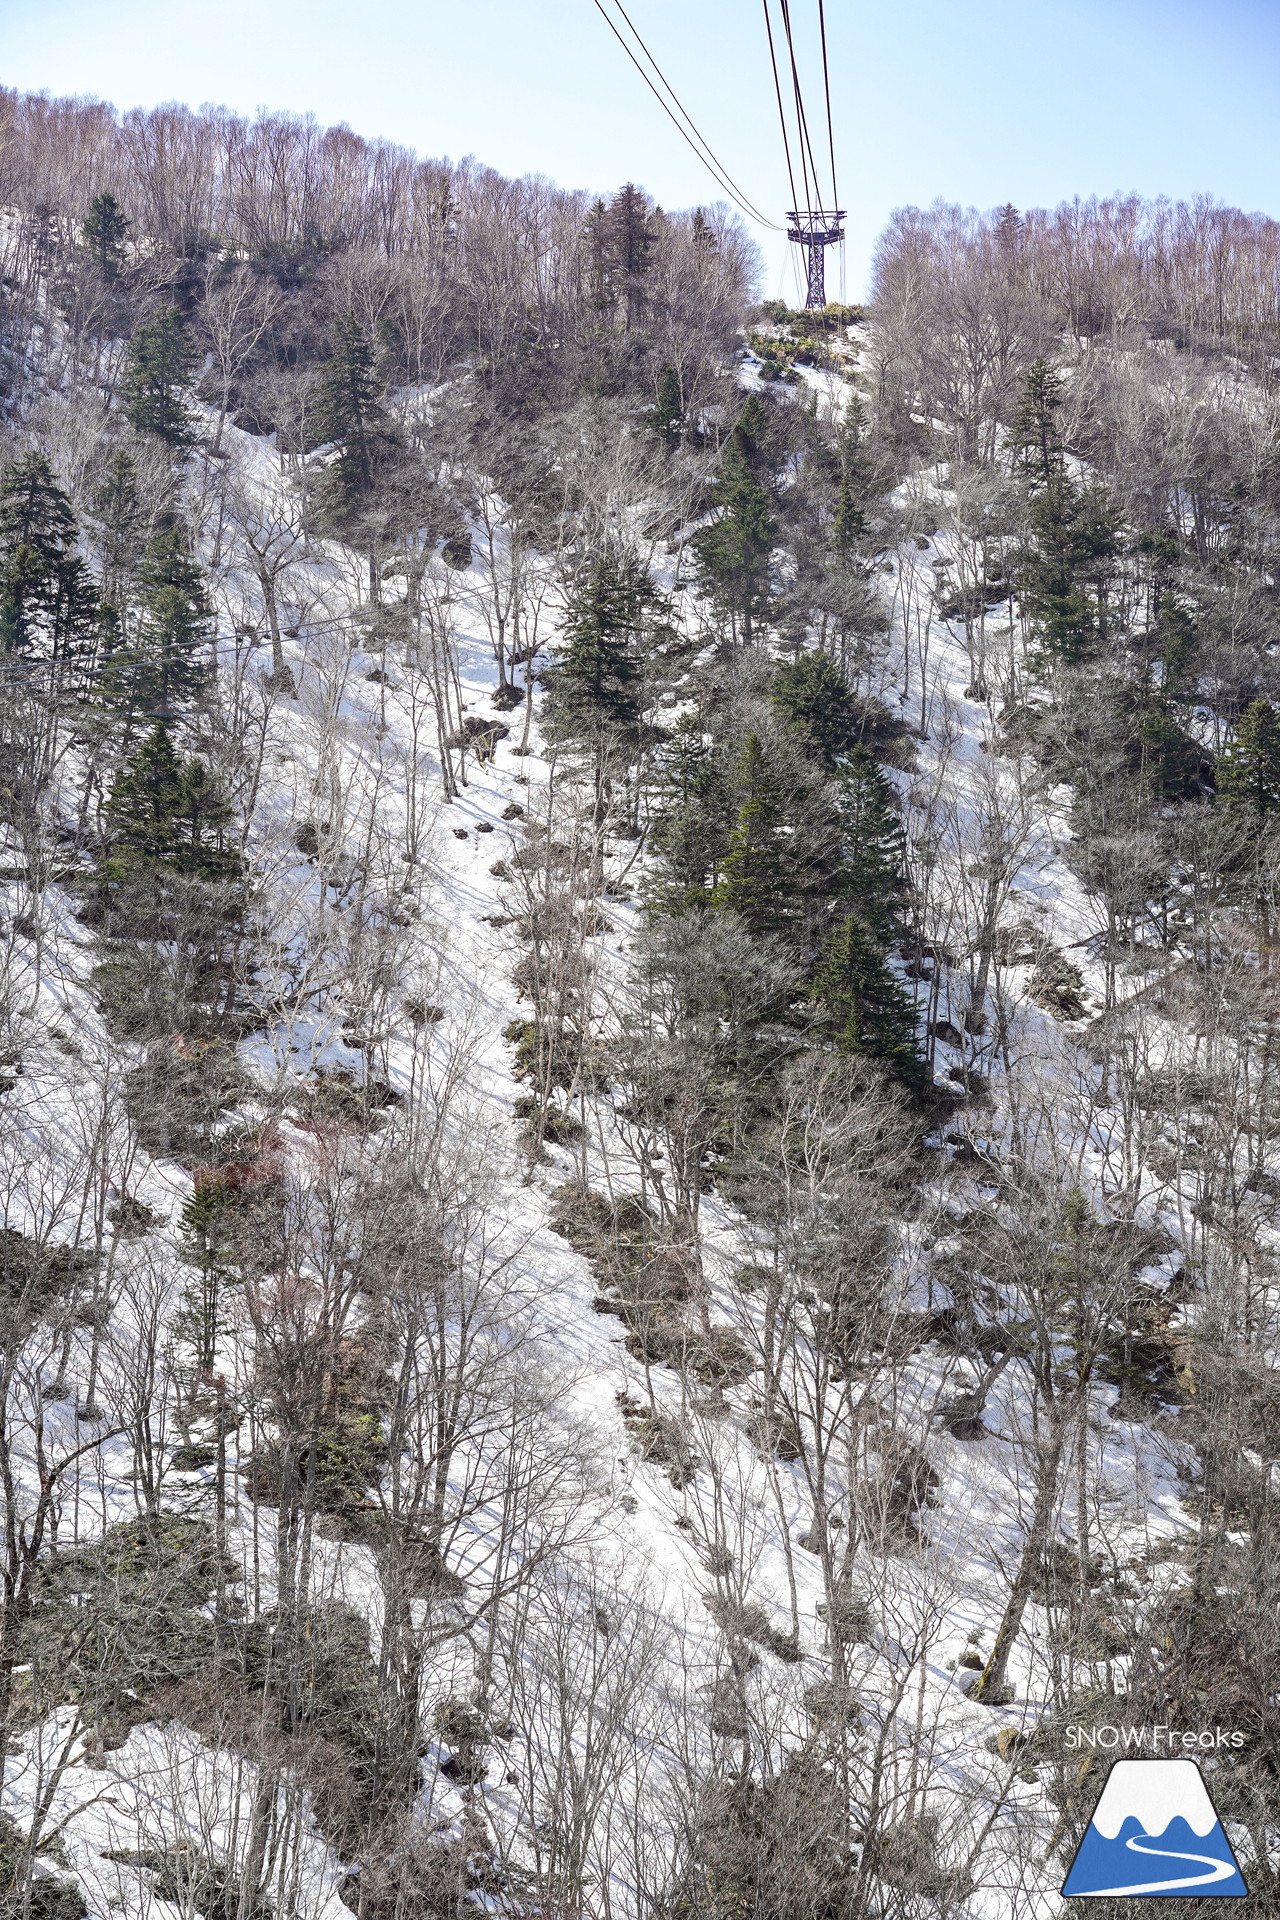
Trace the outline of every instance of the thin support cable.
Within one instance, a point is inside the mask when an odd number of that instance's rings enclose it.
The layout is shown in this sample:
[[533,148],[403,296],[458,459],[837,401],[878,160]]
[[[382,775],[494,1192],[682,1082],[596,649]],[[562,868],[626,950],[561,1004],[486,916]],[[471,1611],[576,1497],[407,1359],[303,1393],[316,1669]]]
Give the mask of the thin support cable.
[[822,57],[823,79],[828,135],[828,142],[832,188],[832,207],[839,206],[839,197],[836,179],[836,171],[828,53],[825,20],[825,0],[818,0],[818,14]]
[[789,0],[779,0],[786,38],[792,79],[801,157],[801,166],[807,206],[820,205],[818,174],[810,138],[791,24]]
[[[631,18],[621,0],[612,0],[660,83],[703,153],[708,163],[713,165],[722,181],[732,188],[736,194],[740,205],[749,210],[752,216],[765,226],[773,226],[731,178],[716,157],[666,78],[658,62]],[[782,229],[773,227],[776,232]]]
[[764,13],[783,142],[786,165],[793,207],[799,205],[796,190],[785,112],[768,0],[763,0]]
[[[644,82],[687,145],[711,172],[735,204],[748,218],[776,231],[782,230],[754,210],[740,193],[701,136],[695,134],[701,145],[701,150],[657,88],[634,51],[600,0],[594,0],[595,6]],[[668,85],[668,90],[679,108],[679,103]]]

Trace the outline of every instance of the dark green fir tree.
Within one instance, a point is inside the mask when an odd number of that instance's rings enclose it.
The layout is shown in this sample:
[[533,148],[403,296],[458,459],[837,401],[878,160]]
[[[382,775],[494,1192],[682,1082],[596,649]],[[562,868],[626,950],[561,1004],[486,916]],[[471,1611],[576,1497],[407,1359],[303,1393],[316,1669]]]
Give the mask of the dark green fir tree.
[[617,735],[634,730],[639,718],[643,663],[640,646],[644,630],[658,609],[658,596],[644,568],[633,556],[611,553],[598,558],[568,599],[562,628],[563,648],[556,663],[552,687],[552,711],[556,720],[571,731],[594,736],[602,729]]
[[639,326],[644,310],[646,277],[650,269],[655,233],[648,203],[642,191],[628,182],[613,198],[607,212],[605,229],[610,285],[624,297],[627,330],[632,332]]
[[771,685],[771,697],[784,718],[810,746],[828,770],[835,771],[859,743],[863,712],[842,671],[828,654],[812,650],[776,668]]
[[1158,794],[1169,801],[1197,797],[1203,790],[1202,773],[1207,755],[1187,725],[1196,692],[1198,641],[1195,619],[1189,609],[1170,591],[1160,596],[1153,638],[1160,662],[1159,681],[1143,688],[1139,738],[1144,771]]
[[94,197],[82,222],[82,246],[103,282],[110,285],[119,280],[125,262],[124,243],[130,223],[111,191],[102,191]]
[[825,943],[813,975],[811,993],[841,1052],[865,1056],[914,1086],[921,1084],[925,1068],[918,1052],[914,1015],[907,995],[887,963],[882,947],[865,920],[856,912],[849,915]]
[[149,542],[137,572],[134,610],[123,627],[120,643],[104,658],[104,683],[108,698],[130,714],[143,714],[159,719],[170,718],[206,686],[209,673],[208,651],[213,635],[212,613],[202,571],[178,528],[171,527],[159,531]]
[[716,518],[696,533],[692,543],[705,588],[730,616],[742,640],[750,642],[755,624],[766,615],[770,601],[769,564],[776,537],[770,494],[761,476],[767,473],[764,408],[753,394],[722,453],[711,494]]
[[1039,358],[1033,363],[1011,425],[1008,443],[1017,467],[1039,488],[1050,486],[1065,471],[1065,444],[1062,436],[1060,416],[1064,393],[1063,379],[1045,359]]
[[836,448],[838,467],[836,500],[832,526],[832,543],[838,559],[846,565],[853,558],[858,544],[865,534],[867,526],[863,503],[872,485],[864,445],[865,423],[863,405],[856,395],[851,397],[839,431]]
[[351,519],[365,503],[373,487],[380,452],[388,433],[388,421],[382,405],[382,388],[377,373],[375,348],[360,323],[350,316],[336,324],[332,352],[324,367],[318,397],[316,424],[322,439],[335,444],[336,452],[326,475],[326,505],[338,522]]
[[907,893],[902,829],[895,796],[884,771],[864,748],[855,745],[841,761],[839,810],[845,851],[838,875],[839,925],[824,943],[812,978],[811,995],[820,1010],[820,1023],[828,1027],[842,1051],[865,1054],[911,1084],[919,1084],[923,1070],[917,1049],[914,1013],[908,995],[888,964],[888,953],[898,937]]
[[685,410],[680,378],[675,368],[668,365],[663,370],[659,383],[656,403],[643,417],[649,430],[662,441],[668,451],[673,453],[679,447],[685,424]]
[[180,311],[172,307],[162,311],[138,329],[131,340],[122,381],[122,392],[127,420],[138,430],[153,434],[177,452],[194,444],[194,419],[189,405],[195,355]]
[[148,517],[141,496],[135,462],[127,450],[120,449],[112,456],[103,478],[94,495],[91,522],[101,558],[103,599],[123,613],[129,602],[131,582],[140,561],[145,543]]
[[719,240],[714,226],[708,221],[703,208],[695,208],[692,218],[690,232],[695,252],[704,256],[717,252],[719,248]]
[[19,459],[0,481],[0,650],[60,664],[91,653],[98,631],[97,596],[90,576],[77,551],[78,528],[68,497],[56,483],[46,458],[33,452]]
[[737,766],[735,784],[740,799],[723,866],[723,874],[713,896],[715,905],[738,915],[753,934],[772,934],[793,931],[798,917],[794,836],[788,814],[787,795],[757,733],[749,734]]
[[722,875],[735,817],[731,790],[722,758],[706,735],[701,717],[692,713],[682,716],[658,755],[654,786],[654,809],[649,843],[656,860],[649,898],[658,911],[673,912],[709,905]]
[[608,210],[603,200],[596,200],[586,218],[584,234],[588,267],[590,304],[601,314],[607,313],[613,305],[612,274],[608,228]]
[[244,867],[237,850],[228,844],[232,814],[199,759],[183,760],[174,747],[168,726],[162,720],[153,726],[130,757],[111,791],[105,808],[111,831],[111,848],[102,869],[104,881],[114,886],[148,872],[166,872],[208,882],[239,881]]
[[1032,367],[1011,428],[1009,446],[1029,485],[1032,537],[1019,569],[1019,595],[1038,635],[1037,653],[1041,671],[1081,666],[1104,650],[1111,631],[1110,591],[1119,545],[1114,510],[1103,488],[1079,483],[1069,472],[1060,417],[1064,390],[1061,378],[1045,360],[1038,360]]
[[1231,742],[1217,764],[1217,790],[1220,800],[1258,831],[1280,813],[1280,716],[1270,702],[1259,697],[1241,715]]
[[840,891],[882,950],[886,950],[898,936],[900,916],[908,893],[905,871],[903,831],[894,792],[881,766],[860,746],[852,749],[843,763],[839,806],[844,852],[840,873]]

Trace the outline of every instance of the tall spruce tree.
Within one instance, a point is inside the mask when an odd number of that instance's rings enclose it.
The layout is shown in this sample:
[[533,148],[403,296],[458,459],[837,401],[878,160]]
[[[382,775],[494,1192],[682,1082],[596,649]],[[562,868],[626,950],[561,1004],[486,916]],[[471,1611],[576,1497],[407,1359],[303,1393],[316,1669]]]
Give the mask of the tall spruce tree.
[[1259,831],[1280,812],[1280,716],[1268,700],[1258,698],[1242,713],[1230,744],[1217,765],[1217,790],[1221,800]]
[[1060,417],[1063,395],[1063,380],[1045,360],[1038,360],[1032,367],[1010,432],[1010,447],[1030,486],[1032,539],[1019,570],[1019,595],[1038,632],[1041,670],[1079,666],[1095,656],[1110,638],[1110,586],[1119,544],[1112,504],[1102,487],[1077,483],[1068,470]]
[[338,521],[350,520],[363,506],[373,488],[379,451],[388,434],[388,422],[382,404],[382,388],[377,374],[375,350],[367,334],[353,316],[339,320],[334,332],[333,349],[323,371],[317,405],[317,427],[323,439],[336,444],[336,454],[326,474],[327,506]]
[[849,914],[824,945],[812,977],[811,998],[820,1010],[820,1023],[829,1028],[841,1052],[868,1057],[914,1086],[923,1082],[924,1067],[918,1050],[914,1015],[906,993],[888,965],[883,949],[864,919],[856,912]]
[[57,484],[45,457],[32,452],[16,462],[0,482],[0,651],[61,664],[92,652],[97,632],[97,598],[89,572],[77,552],[78,529],[68,496]]
[[213,636],[212,611],[201,569],[176,526],[160,530],[149,542],[137,572],[136,607],[120,631],[120,639],[105,660],[104,683],[108,697],[129,714],[144,714],[160,720],[171,717],[204,688],[209,674],[207,651]]
[[902,829],[894,792],[883,770],[863,747],[854,745],[841,758],[839,780],[843,857],[838,875],[840,924],[825,941],[812,977],[811,997],[820,1010],[819,1019],[832,1032],[841,1050],[872,1057],[910,1083],[919,1083],[923,1070],[917,1048],[914,1015],[906,992],[888,964],[888,953],[899,935],[902,911],[907,895]]
[[696,208],[693,213],[690,232],[693,246],[697,253],[708,254],[717,252],[719,248],[719,240],[714,226],[708,221],[703,208]]
[[177,452],[194,444],[194,421],[189,404],[195,355],[180,311],[173,307],[163,310],[137,330],[130,343],[122,383],[126,417],[137,430],[153,434]]
[[655,236],[648,203],[643,193],[631,183],[626,183],[609,204],[605,228],[607,242],[611,289],[621,292],[625,303],[626,330],[634,331],[640,323],[645,303],[645,280],[650,268]]
[[1144,771],[1161,798],[1179,801],[1202,793],[1205,752],[1187,725],[1195,695],[1198,636],[1192,612],[1171,592],[1161,594],[1152,638],[1159,651],[1161,669],[1158,686],[1146,685],[1141,691],[1140,747]]
[[590,304],[602,315],[608,312],[613,303],[609,234],[608,229],[608,210],[603,200],[596,200],[588,214],[584,228],[588,266]]
[[130,224],[114,195],[109,191],[103,191],[94,197],[82,222],[82,245],[104,283],[111,285],[119,279],[124,263],[124,240]]
[[659,383],[656,404],[643,415],[646,426],[673,453],[679,447],[685,423],[685,408],[679,373],[669,364],[663,370]]
[[768,472],[764,440],[764,414],[760,402],[752,395],[722,453],[712,491],[713,521],[695,534],[692,543],[706,590],[729,614],[743,641],[750,642],[756,622],[766,615],[770,600],[769,564],[776,538],[771,499],[762,477]]
[[1016,255],[1023,239],[1024,223],[1018,209],[1011,203],[1007,203],[999,209],[995,226],[995,235],[998,248],[1006,258]]
[[147,515],[141,496],[135,462],[128,451],[121,448],[113,455],[93,499],[91,522],[101,557],[103,599],[123,614],[128,602],[132,578],[138,566],[145,543]]
[[640,715],[639,690],[643,667],[639,641],[659,599],[645,568],[631,555],[608,553],[597,559],[567,601],[562,627],[563,647],[554,669],[551,698],[554,717],[571,731],[593,736],[602,730],[619,735],[634,729]]
[[171,1037],[176,1031],[216,1036],[236,1010],[242,969],[246,897],[244,864],[235,842],[231,809],[201,760],[182,758],[163,719],[139,738],[112,785],[104,811],[109,834],[97,868],[96,915],[108,945],[94,979],[104,1015],[122,1036],[165,1040],[129,1077],[131,1110],[162,1152],[185,1140],[184,1151],[207,1155],[207,1135],[227,1092],[238,1078],[227,1062],[175,1060]]
[[715,905],[735,913],[753,934],[774,934],[794,930],[799,914],[797,898],[795,845],[784,789],[757,733],[753,732],[747,738],[736,769],[736,784],[740,798],[720,880],[713,897]]
[[841,892],[881,948],[886,950],[898,936],[900,916],[907,894],[902,827],[895,795],[883,769],[863,747],[853,747],[843,762],[840,784],[839,814],[844,850],[841,871]]
[[786,721],[799,732],[802,738],[814,749],[828,770],[834,771],[858,744],[863,712],[839,666],[825,653],[809,650],[794,661],[781,664],[775,670],[770,690],[774,702]]
[[116,886],[141,874],[166,872],[208,882],[239,881],[244,865],[236,849],[227,843],[232,814],[199,759],[183,760],[175,749],[167,723],[159,721],[146,734],[113,785],[105,808],[111,831],[111,847],[101,871],[107,884]]
[[1061,431],[1060,412],[1064,396],[1064,381],[1049,362],[1040,357],[1031,367],[1010,428],[1009,446],[1017,465],[1036,487],[1046,487],[1062,476],[1065,469],[1065,446]]
[[650,888],[651,903],[661,911],[671,913],[709,905],[722,875],[734,823],[732,792],[721,755],[705,734],[703,719],[692,713],[682,716],[658,756],[653,786],[654,802],[649,845],[657,860]]
[[836,451],[838,466],[836,502],[832,526],[832,543],[838,559],[846,564],[853,558],[858,542],[866,533],[867,523],[863,504],[871,484],[864,447],[865,417],[861,401],[856,394],[850,398],[838,433]]

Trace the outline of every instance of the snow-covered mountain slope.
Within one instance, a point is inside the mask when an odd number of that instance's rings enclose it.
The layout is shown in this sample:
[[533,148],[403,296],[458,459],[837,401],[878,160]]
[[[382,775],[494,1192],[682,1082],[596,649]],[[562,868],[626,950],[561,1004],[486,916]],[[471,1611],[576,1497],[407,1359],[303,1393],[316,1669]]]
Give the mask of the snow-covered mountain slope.
[[[1035,1611],[1008,1667],[1014,1696],[996,1707],[968,1700],[963,1686],[990,1647],[1034,1499],[1034,1387],[1019,1357],[998,1372],[974,1438],[947,1432],[938,1411],[974,1385],[972,1365],[929,1336],[858,1389],[863,1449],[927,1461],[930,1486],[885,1549],[842,1498],[849,1462],[816,1487],[808,1459],[760,1449],[754,1372],[717,1383],[637,1356],[616,1313],[600,1309],[600,1274],[558,1227],[569,1187],[639,1189],[606,1090],[593,1102],[597,1135],[529,1151],[510,1027],[523,1018],[521,862],[545,840],[585,834],[596,869],[582,986],[601,1034],[618,1022],[638,915],[636,845],[596,827],[534,714],[495,711],[493,653],[475,610],[488,588],[468,573],[452,584],[452,714],[508,729],[448,800],[426,671],[413,651],[352,645],[356,563],[332,544],[314,542],[291,590],[323,610],[283,643],[291,688],[264,679],[263,653],[227,637],[225,670],[260,767],[248,830],[258,926],[257,1022],[238,1048],[247,1080],[224,1120],[289,1172],[301,1213],[336,1205],[352,1172],[422,1179],[426,1160],[450,1163],[461,1281],[439,1327],[487,1361],[446,1376],[469,1406],[447,1469],[447,1575],[417,1587],[405,1618],[423,1701],[440,1737],[424,1758],[416,1822],[442,1853],[451,1835],[510,1890],[581,1848],[586,1878],[615,1913],[641,1912],[681,1842],[690,1795],[745,1737],[773,1756],[819,1754],[832,1715],[859,1723],[857,1767],[897,1830],[925,1814],[942,1820],[953,1910],[996,1915],[1054,1910],[1054,1808],[1026,1752],[1058,1653]],[[108,1037],[89,982],[96,945],[56,881],[31,917],[27,882],[9,879],[5,907],[19,929],[10,968],[22,1073],[9,1108],[6,1224],[59,1245],[83,1237],[83,1166],[103,1126],[121,1137],[98,1157],[108,1220],[127,1194],[155,1224],[139,1238],[111,1231],[100,1328],[71,1326],[61,1354],[32,1364],[24,1470],[37,1501],[43,1462],[60,1450],[78,1462],[58,1479],[50,1545],[68,1502],[92,1507],[99,1530],[150,1509],[214,1526],[249,1617],[278,1604],[280,1540],[270,1495],[250,1497],[266,1424],[255,1367],[283,1303],[277,1275],[225,1300],[212,1387],[185,1388],[170,1319],[194,1272],[180,1219],[202,1176],[131,1141],[119,1102],[140,1050]],[[1087,1093],[1078,1042],[1103,997],[1093,906],[1060,856],[1067,830],[1058,804],[1001,745],[959,624],[919,615],[948,556],[941,533],[916,543],[886,584],[896,619],[879,694],[916,729],[913,766],[896,775],[911,845],[954,871],[953,920],[926,931],[940,959],[915,988],[938,1034],[937,1079],[982,1087],[939,1133],[901,1297],[904,1315],[937,1309],[927,1262],[996,1182],[1012,1126],[1044,1126]],[[279,1752],[205,1721],[193,1731],[174,1692],[171,1717],[148,1716],[104,1752],[94,1723],[69,1706],[26,1730],[6,1766],[4,1810],[23,1832],[39,1818],[95,1913],[188,1911],[171,1862],[187,1848],[236,1872],[267,1822],[277,1910],[336,1920],[345,1866]],[[1093,1387],[1081,1443],[1107,1559],[1138,1589],[1186,1527],[1173,1437],[1113,1415],[1116,1388]],[[313,1610],[343,1604],[367,1623],[375,1668],[396,1604],[385,1545],[319,1515],[301,1560]],[[702,1224],[710,1313],[752,1344],[764,1306],[737,1279],[754,1243],[748,1222],[711,1195]],[[815,1499],[829,1527],[858,1530],[853,1585],[861,1611],[832,1670],[822,1563],[813,1543]],[[1093,1195],[1116,1187],[1114,1117],[1099,1103],[1092,1128],[1062,1128],[1075,1180]],[[1019,932],[990,969],[988,1024],[964,1021],[974,982],[963,953],[982,917]],[[1073,956],[1082,976],[1077,1017],[1065,1024],[1031,998],[1048,953]],[[316,1098],[316,1088],[381,1086],[377,1128]],[[1037,1060],[1038,1112],[1010,1112],[1006,1071],[1012,1057]],[[232,428],[226,437],[252,488],[271,482],[271,453]],[[446,1706],[473,1695],[479,1673],[493,1711],[470,1740]],[[253,578],[229,570],[220,589],[260,629]],[[141,1458],[138,1393],[153,1395],[148,1459]],[[343,1324],[353,1339],[370,1317],[356,1304]]]

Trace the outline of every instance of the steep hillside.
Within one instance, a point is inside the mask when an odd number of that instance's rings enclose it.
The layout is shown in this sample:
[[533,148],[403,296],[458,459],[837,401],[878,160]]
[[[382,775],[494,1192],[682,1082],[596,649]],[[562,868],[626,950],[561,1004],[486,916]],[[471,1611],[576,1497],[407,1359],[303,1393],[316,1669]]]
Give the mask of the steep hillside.
[[[143,195],[134,127],[59,108],[92,159],[64,179],[33,132],[50,103],[13,104],[27,159],[7,187],[5,463],[0,483],[4,922],[0,1496],[4,1500],[2,1900],[15,1915],[643,1915],[680,1920],[1050,1913],[1116,1744],[1156,1724],[1192,1735],[1257,1906],[1271,1898],[1275,1199],[1271,958],[1280,728],[1270,702],[1275,596],[1269,315],[1187,307],[1186,250],[1161,274],[1140,250],[1115,301],[1107,210],[1093,210],[1089,325],[1063,303],[1050,218],[918,216],[886,237],[876,310],[750,308],[747,249],[723,220],[660,213],[632,186],[601,204],[369,148],[365,186],[317,186],[327,220],[228,189],[222,122],[183,122],[206,222],[175,229],[165,180]],[[370,223],[390,167],[412,207],[379,237]],[[314,134],[272,123],[248,141],[252,156]]]

